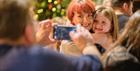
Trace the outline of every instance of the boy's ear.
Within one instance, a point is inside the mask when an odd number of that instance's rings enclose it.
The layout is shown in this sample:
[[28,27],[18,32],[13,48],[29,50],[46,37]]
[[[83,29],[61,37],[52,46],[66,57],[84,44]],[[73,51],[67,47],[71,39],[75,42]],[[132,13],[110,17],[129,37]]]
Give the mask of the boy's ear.
[[130,6],[126,3],[124,3],[122,7],[124,11],[128,11],[129,7]]
[[33,34],[34,36],[33,31],[33,30],[32,26],[28,25],[29,26],[26,26],[24,33],[24,38],[27,44],[32,44],[34,41],[35,40]]

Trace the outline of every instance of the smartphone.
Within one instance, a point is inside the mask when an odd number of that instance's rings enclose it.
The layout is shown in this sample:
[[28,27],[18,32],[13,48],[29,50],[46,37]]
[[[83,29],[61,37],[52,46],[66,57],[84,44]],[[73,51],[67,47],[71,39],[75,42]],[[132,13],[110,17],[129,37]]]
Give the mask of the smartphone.
[[53,28],[53,38],[57,40],[70,40],[70,36],[69,35],[70,31],[75,31],[76,30],[76,26],[70,26],[58,25],[54,25]]

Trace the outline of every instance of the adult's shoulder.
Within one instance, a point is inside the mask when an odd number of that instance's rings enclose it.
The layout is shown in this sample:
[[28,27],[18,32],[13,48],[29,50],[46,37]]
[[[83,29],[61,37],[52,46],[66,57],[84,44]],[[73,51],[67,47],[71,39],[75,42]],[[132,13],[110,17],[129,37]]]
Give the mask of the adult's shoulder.
[[123,20],[121,19],[125,20],[128,20],[129,18],[130,17],[124,14],[119,14],[121,15],[117,15],[118,19]]
[[76,57],[67,57],[59,53],[46,48],[41,47],[43,46],[38,45],[35,45],[31,46],[21,46],[11,47],[13,48],[9,53],[4,56],[7,56],[2,59],[4,60],[0,60],[0,71],[89,71],[87,70],[96,71],[100,71],[101,65],[100,61],[99,60],[96,56],[84,55],[86,56]]

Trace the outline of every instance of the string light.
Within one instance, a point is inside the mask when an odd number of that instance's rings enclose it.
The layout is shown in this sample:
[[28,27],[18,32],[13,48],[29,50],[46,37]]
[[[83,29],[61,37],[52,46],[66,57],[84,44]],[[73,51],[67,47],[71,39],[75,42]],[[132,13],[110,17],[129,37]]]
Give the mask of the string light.
[[43,12],[43,9],[40,9],[38,10],[37,11],[38,14]]
[[44,0],[41,4],[41,7],[45,7],[46,5],[45,1]]
[[52,8],[52,11],[55,12],[56,10],[56,8]]
[[43,20],[48,18],[52,18],[60,16],[60,17],[65,15],[65,11],[67,11],[65,9],[70,0],[39,0],[41,1],[37,1],[39,2],[37,3],[35,12],[36,14],[34,17],[39,20]]
[[39,17],[37,14],[33,16],[35,18],[33,19],[38,19]]
[[58,3],[58,1],[54,1],[54,4],[57,5]]
[[61,11],[61,15],[64,15],[65,14],[65,10],[63,8]]
[[48,3],[51,3],[52,1],[53,0],[48,0]]

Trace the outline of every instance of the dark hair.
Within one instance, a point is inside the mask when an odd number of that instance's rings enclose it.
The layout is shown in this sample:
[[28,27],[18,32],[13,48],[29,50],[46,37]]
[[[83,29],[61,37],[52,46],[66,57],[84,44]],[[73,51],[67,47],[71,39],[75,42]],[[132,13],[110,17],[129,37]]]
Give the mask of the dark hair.
[[140,71],[140,64],[137,62],[136,62],[129,60],[124,60],[126,61],[121,61],[115,62],[110,65],[105,67],[104,71],[131,71],[135,70],[136,71]]
[[32,3],[28,2],[32,0],[23,0],[25,1],[21,0],[0,0],[0,38],[4,38],[12,40],[16,40],[23,35],[24,31],[25,28],[27,24],[31,23],[31,16],[30,14],[31,4]]
[[133,0],[112,0],[111,3],[111,4],[113,8],[117,8],[122,7],[124,3],[127,3],[129,6],[132,1],[133,3]]

